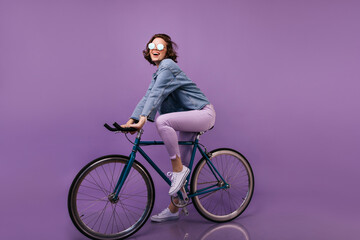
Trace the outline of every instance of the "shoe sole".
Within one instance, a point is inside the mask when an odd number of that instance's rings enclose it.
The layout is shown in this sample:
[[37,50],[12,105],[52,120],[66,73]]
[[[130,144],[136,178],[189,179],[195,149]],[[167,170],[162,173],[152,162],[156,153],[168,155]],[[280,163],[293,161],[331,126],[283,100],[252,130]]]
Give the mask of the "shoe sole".
[[163,222],[168,221],[178,220],[179,219],[178,215],[177,217],[171,217],[163,219],[152,219],[151,217],[151,221],[154,222],[159,223]]
[[172,196],[176,194],[181,188],[183,186],[186,179],[190,172],[190,171],[188,168],[182,179],[181,180],[181,184],[179,184],[180,187],[171,193],[169,191],[169,195]]

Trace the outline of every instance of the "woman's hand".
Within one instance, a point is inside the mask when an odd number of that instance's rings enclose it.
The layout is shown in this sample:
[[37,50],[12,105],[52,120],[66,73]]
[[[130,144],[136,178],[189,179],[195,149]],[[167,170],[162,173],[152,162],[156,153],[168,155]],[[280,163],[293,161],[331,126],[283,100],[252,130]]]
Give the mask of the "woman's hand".
[[[134,119],[129,119],[126,124],[121,125],[121,127],[126,128],[132,127],[130,126],[135,122]],[[134,132],[129,132],[132,134],[133,134],[137,131],[132,131]]]
[[[127,123],[120,126],[124,128],[128,128],[132,127],[135,128],[139,130],[142,129],[142,128],[145,124],[147,120],[147,117],[143,116],[142,115],[137,123],[133,123],[135,122],[134,119],[129,119]],[[132,134],[133,134],[137,131],[132,131],[134,132],[129,132]]]
[[135,124],[133,123],[128,126],[131,127],[135,128],[139,130],[142,129],[145,124],[147,120],[147,117],[143,116],[140,116],[140,118],[138,122],[138,123]]

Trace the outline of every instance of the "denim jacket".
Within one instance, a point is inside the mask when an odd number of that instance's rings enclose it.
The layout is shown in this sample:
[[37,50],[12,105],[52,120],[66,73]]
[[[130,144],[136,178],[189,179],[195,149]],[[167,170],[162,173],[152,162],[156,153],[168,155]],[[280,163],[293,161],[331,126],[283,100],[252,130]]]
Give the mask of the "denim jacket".
[[204,94],[200,90],[185,74],[173,60],[169,59],[165,59],[161,61],[157,70],[153,75],[152,80],[144,97],[140,100],[131,116],[132,119],[139,120],[140,116],[146,116],[149,121],[154,121],[157,110],[161,114],[183,111],[196,110],[200,110],[206,105],[210,103]]

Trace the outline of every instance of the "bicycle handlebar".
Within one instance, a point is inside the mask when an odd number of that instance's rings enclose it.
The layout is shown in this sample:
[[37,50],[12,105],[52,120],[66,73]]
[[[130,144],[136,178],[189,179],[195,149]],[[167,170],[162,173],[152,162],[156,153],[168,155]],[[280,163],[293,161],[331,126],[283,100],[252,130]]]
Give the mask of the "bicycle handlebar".
[[114,122],[113,124],[114,128],[110,126],[106,123],[105,122],[104,127],[110,131],[115,132],[119,131],[124,132],[134,132],[139,130],[137,129],[132,127],[126,128],[121,127],[117,122]]

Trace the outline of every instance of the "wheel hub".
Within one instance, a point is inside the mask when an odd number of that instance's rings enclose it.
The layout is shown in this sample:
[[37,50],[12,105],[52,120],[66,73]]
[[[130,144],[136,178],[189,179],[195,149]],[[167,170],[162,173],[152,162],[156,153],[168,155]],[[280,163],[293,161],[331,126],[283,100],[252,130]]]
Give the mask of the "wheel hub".
[[109,201],[113,204],[115,204],[119,201],[119,197],[115,197],[115,194],[113,193],[108,196]]

